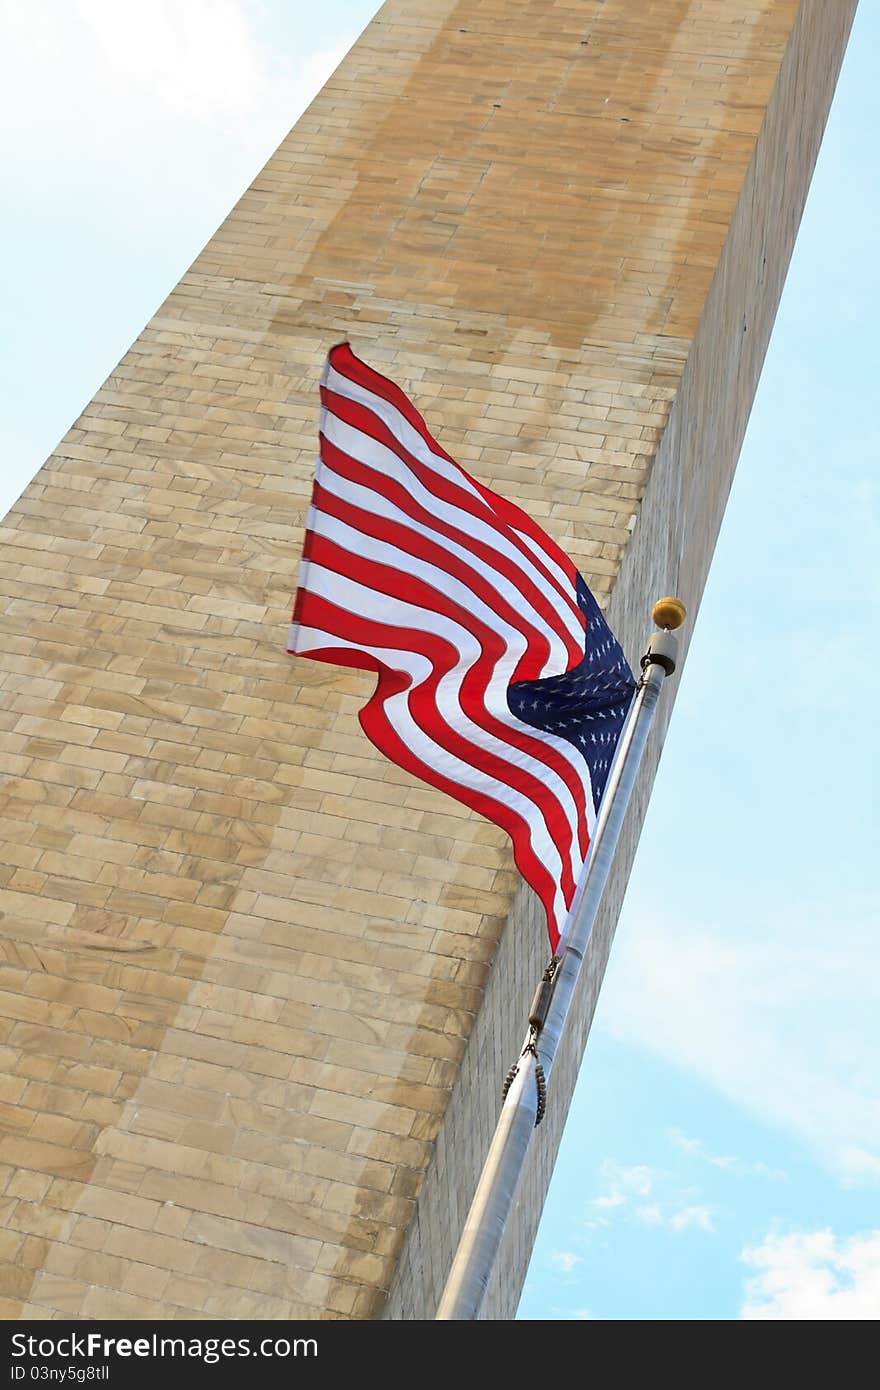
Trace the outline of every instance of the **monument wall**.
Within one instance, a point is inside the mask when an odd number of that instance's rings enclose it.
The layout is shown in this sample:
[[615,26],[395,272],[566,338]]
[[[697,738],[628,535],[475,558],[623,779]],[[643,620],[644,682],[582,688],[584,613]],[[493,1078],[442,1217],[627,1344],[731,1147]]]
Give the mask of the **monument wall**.
[[[502,832],[380,758],[356,724],[372,678],[285,656],[284,646],[316,448],[318,376],[328,347],[342,338],[410,393],[444,447],[481,480],[526,508],[573,556],[635,662],[655,596],[676,591],[695,617],[856,2],[852,0],[389,0],[16,504],[2,528],[0,879],[2,1311],[7,1318],[430,1318],[447,1271],[548,946],[534,901],[519,886]],[[671,705],[668,690],[615,876],[487,1312],[513,1315]]]

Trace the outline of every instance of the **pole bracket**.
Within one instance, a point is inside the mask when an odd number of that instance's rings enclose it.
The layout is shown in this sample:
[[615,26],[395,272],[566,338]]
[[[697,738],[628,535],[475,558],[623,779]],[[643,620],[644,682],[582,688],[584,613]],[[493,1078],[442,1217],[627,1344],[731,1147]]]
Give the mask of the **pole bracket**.
[[641,666],[643,673],[649,665],[654,664],[659,665],[669,677],[676,669],[678,650],[677,640],[671,631],[664,630],[653,633],[650,639],[645,653],[641,659]]
[[549,962],[537,987],[531,1005],[528,1018],[529,1025],[536,1035],[542,1030],[547,1017],[552,997],[554,982],[559,963],[559,958],[555,956]]
[[534,1057],[537,1097],[535,1127],[540,1124],[546,1111],[547,1090],[545,1073],[537,1053],[537,1029],[532,1025],[529,1031],[529,1037],[517,1062],[512,1065],[506,1075],[502,1090],[502,1094],[505,1099],[518,1073],[522,1058],[530,1054]]

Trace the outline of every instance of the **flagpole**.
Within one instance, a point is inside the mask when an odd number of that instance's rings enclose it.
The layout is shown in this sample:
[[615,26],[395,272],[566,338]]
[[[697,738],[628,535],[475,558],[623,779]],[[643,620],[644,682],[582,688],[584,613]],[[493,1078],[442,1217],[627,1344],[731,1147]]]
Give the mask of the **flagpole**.
[[570,912],[566,932],[532,1002],[527,1033],[520,1058],[508,1075],[507,1089],[497,1125],[438,1309],[436,1320],[478,1320],[524,1165],[532,1132],[543,1116],[546,1088],[610,872],[619,837],[666,676],[675,670],[678,643],[672,631],[684,621],[685,609],[678,599],[666,598],[654,605],[653,618],[660,630],[653,633],[641,662],[642,676],[617,747],[584,868]]

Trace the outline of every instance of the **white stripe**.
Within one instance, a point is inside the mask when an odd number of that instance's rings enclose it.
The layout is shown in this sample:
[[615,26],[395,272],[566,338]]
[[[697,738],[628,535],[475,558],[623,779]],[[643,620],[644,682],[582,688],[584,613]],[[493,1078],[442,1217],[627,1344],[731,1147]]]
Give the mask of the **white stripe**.
[[[508,625],[468,587],[445,571],[390,544],[363,533],[324,512],[316,518],[317,533],[365,559],[411,575],[439,591],[502,638],[506,647],[505,653],[494,661],[484,698],[485,707],[495,718],[530,741],[538,731],[513,715],[506,698],[512,674],[528,644],[521,631]],[[522,768],[551,788],[570,823],[577,824],[579,813],[571,792],[559,774],[547,764],[500,740],[470,720],[461,707],[461,684],[468,671],[481,660],[483,653],[479,639],[467,628],[446,615],[363,586],[361,592],[371,595],[372,609],[357,608],[362,617],[425,629],[452,642],[461,655],[456,671],[462,673],[453,693],[458,709],[444,708],[439,694],[454,672],[442,678],[438,691],[438,704],[451,726],[457,729],[456,717],[466,722],[470,732],[466,736],[485,751]],[[558,750],[571,767],[581,785],[590,788],[589,769],[578,749],[566,740],[556,740],[563,746]],[[390,605],[392,617],[378,615],[387,613]],[[547,744],[552,736],[539,740]]]
[[520,531],[517,527],[512,527],[520,538],[543,563],[566,593],[571,592],[572,588],[572,580],[555,560],[549,554],[540,543],[527,533]]
[[[507,703],[509,654],[496,663],[484,697],[485,707],[497,720],[529,740],[536,740],[554,749],[570,765],[584,790],[584,812],[576,805],[572,793],[558,773],[542,761],[501,740],[473,722],[461,707],[461,686],[468,673],[482,658],[482,649],[475,635],[447,616],[382,593],[313,563],[310,575],[310,591],[346,609],[352,609],[366,619],[399,628],[408,627],[426,631],[449,642],[458,654],[457,664],[439,679],[435,703],[448,724],[468,742],[531,774],[554,796],[574,833],[569,857],[572,875],[576,881],[583,862],[576,834],[582,812],[588,823],[593,806],[589,768],[576,746],[516,719]],[[384,543],[364,538],[370,550],[361,552],[381,563],[393,563],[400,552]],[[332,522],[332,527],[322,527],[322,533],[344,545],[352,531],[334,518],[321,517],[322,522]],[[420,568],[445,578],[448,593],[451,577],[422,564]],[[521,634],[507,628],[507,638],[522,641]],[[301,638],[297,637],[295,650],[302,654]],[[417,571],[419,577],[431,584],[431,577]],[[391,560],[383,559],[383,552],[389,552]]]
[[[525,825],[534,855],[544,865],[554,884],[554,916],[559,923],[564,921],[567,909],[560,885],[561,863],[559,852],[548,832],[538,807],[514,789],[460,759],[429,737],[410,713],[408,688],[389,697],[383,702],[386,717],[398,736],[421,762],[453,782],[488,796],[515,811]],[[312,650],[334,647],[369,653],[392,669],[408,674],[413,688],[422,685],[433,674],[433,663],[421,654],[405,650],[355,642],[311,628],[300,628],[299,639],[303,644],[298,650],[306,654]]]
[[[554,604],[571,591],[571,579],[565,572],[533,538],[506,521],[476,487],[464,471],[433,451],[419,431],[415,429],[401,412],[384,398],[339,372],[327,360],[321,382],[334,392],[364,406],[377,416],[412,455],[447,480],[469,492],[492,516],[497,524],[509,527],[556,576],[562,588],[562,595],[555,593]],[[525,567],[526,558],[518,553],[519,562]],[[322,405],[322,421],[329,408]],[[579,611],[575,602],[575,612],[579,617]]]
[[[528,624],[548,641],[549,652],[537,678],[546,677],[563,673],[568,669],[569,655],[557,632],[527,600],[520,589],[499,570],[490,567],[469,548],[417,521],[378,491],[351,481],[327,466],[322,466],[318,477],[323,488],[349,504],[402,526],[430,540],[458,558],[487,582]],[[403,556],[395,562],[397,568],[406,568],[407,561]],[[502,621],[493,608],[493,627]],[[307,524],[314,530],[315,522],[314,515]]]
[[402,413],[388,401],[335,370],[328,360],[323,383],[330,390],[364,406],[375,414],[413,456],[449,481],[471,493],[475,500],[490,512],[491,508],[464,472],[431,449],[420,432],[414,428]]
[[[565,603],[560,604],[560,595],[552,584],[502,532],[469,512],[449,503],[424,487],[414,474],[395,452],[326,410],[322,428],[327,439],[346,454],[401,484],[417,502],[466,535],[470,535],[503,556],[517,569],[521,571],[544,596],[577,645],[578,650],[582,650],[584,639],[583,621],[578,611]],[[568,657],[566,653],[565,663],[551,674],[560,674],[567,669]],[[323,467],[333,471],[331,466],[324,460]]]
[[[571,580],[533,540],[505,521],[475,487],[465,473],[432,451],[422,436],[399,411],[385,400],[338,373],[328,365],[328,371],[332,377],[325,382],[335,392],[364,406],[381,419],[393,434],[413,456],[446,480],[467,490],[489,514],[491,534],[496,537],[496,546],[529,575],[550,601],[555,611],[572,589]],[[528,556],[507,541],[503,527],[514,530],[516,535],[527,542],[529,550],[561,579],[562,595],[552,584],[548,589],[546,577],[529,562]],[[405,469],[407,477],[415,481],[411,469],[390,450],[394,462],[391,469],[381,468],[384,473],[399,477],[399,469]],[[580,611],[575,599],[569,599],[579,640],[583,633]],[[341,425],[346,424],[333,415],[330,407],[322,406],[321,429],[327,435],[326,421],[331,418]],[[341,444],[342,449],[356,459],[362,459],[362,454]],[[348,424],[348,429],[375,444],[371,438]],[[461,509],[470,526],[475,521],[473,514]]]

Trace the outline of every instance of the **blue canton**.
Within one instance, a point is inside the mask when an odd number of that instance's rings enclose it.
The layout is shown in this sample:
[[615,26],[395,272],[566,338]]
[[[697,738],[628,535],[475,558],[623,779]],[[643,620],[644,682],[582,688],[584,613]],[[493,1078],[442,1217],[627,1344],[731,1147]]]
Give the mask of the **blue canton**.
[[635,690],[635,681],[622,650],[583,579],[577,575],[577,602],[586,619],[585,652],[583,659],[577,666],[562,675],[511,684],[507,693],[509,708],[515,717],[536,728],[568,740],[580,750],[590,769],[594,802],[597,810],[605,786],[616,746]]

